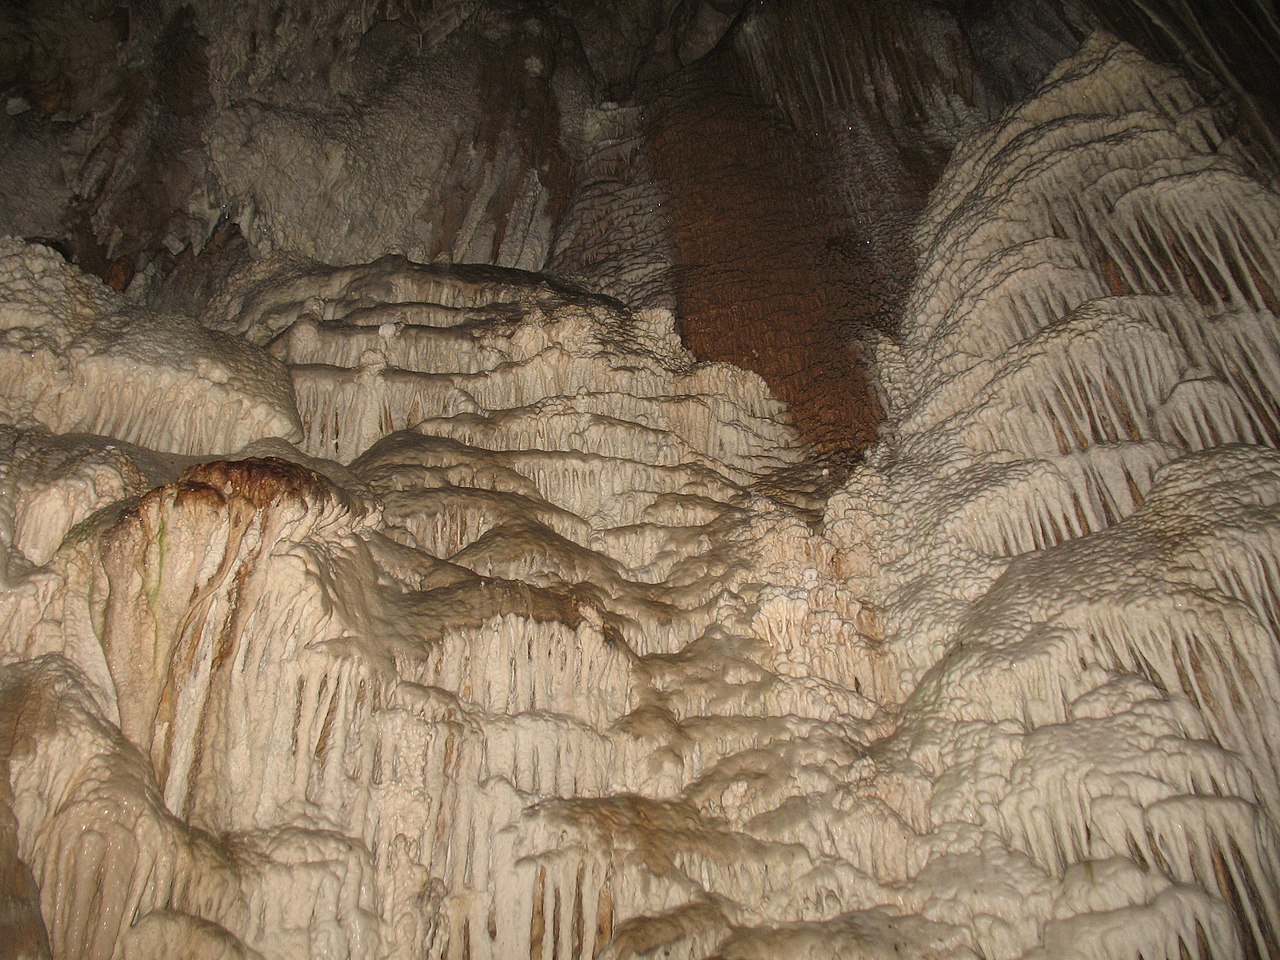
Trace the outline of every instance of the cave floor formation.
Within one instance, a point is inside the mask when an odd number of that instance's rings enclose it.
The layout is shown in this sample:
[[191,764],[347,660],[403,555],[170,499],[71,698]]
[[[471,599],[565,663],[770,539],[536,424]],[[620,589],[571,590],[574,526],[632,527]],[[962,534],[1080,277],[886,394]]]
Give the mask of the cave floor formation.
[[[149,209],[133,209],[136,119],[74,136],[113,136],[97,209],[54,224],[61,187],[0,205],[0,220],[22,224],[0,247],[0,956],[43,958],[568,958],[1043,960],[1280,958],[1280,205],[1254,130],[1188,74],[1100,31],[1079,40],[1031,17],[1046,63],[1018,97],[992,79],[1003,47],[969,24],[986,73],[954,51],[958,14],[906,6],[922,54],[891,43],[893,16],[854,4],[821,23],[879,64],[861,87],[833,60],[815,87],[782,69],[813,41],[780,5],[688,4],[661,29],[596,8],[576,12],[577,43],[536,4],[499,14],[465,2],[352,26],[348,9],[232,24],[199,6],[151,28],[164,43],[159,100],[138,85],[113,93],[177,131],[170,174],[201,152],[221,202],[190,201],[196,182],[166,173]],[[57,78],[82,68],[71,59],[11,100],[6,142],[33,163]],[[874,202],[805,193],[856,154],[864,180],[898,180]],[[133,6],[82,26],[84,51],[145,29]],[[317,67],[302,39],[369,35]],[[839,109],[844,131],[788,140]],[[590,101],[566,78],[590,74],[607,92]],[[315,105],[344,90],[343,115]],[[412,67],[384,73],[376,50]]]

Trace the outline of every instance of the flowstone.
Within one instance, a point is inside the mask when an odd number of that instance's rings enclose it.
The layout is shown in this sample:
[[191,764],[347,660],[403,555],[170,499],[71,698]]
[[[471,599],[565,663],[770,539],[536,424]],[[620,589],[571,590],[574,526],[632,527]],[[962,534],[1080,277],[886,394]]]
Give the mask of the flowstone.
[[195,319],[153,316],[85,277],[46,248],[7,240],[1,248],[0,375],[0,624],[0,939],[15,956],[85,957],[820,958],[1280,957],[1280,768],[1270,734],[1280,727],[1280,335],[1280,199],[1247,177],[1193,88],[1122,44],[1095,37],[1022,103],[957,151],[916,232],[919,267],[900,336],[877,345],[875,373],[889,413],[879,444],[838,488],[756,374],[692,358],[664,309],[637,310],[516,270],[419,264],[397,257],[338,267],[282,256],[246,264]]

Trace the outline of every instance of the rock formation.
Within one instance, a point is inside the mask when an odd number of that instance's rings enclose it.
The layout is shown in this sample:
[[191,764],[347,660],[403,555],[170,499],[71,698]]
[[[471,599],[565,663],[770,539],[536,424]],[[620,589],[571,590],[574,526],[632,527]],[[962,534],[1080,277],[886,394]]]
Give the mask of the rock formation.
[[[239,20],[207,5],[28,12],[23,87],[9,86],[9,164],[43,189],[4,197],[0,291],[0,954],[17,957],[736,958],[1280,958],[1280,211],[1264,116],[1243,81],[1218,87],[1105,32],[1076,36],[1086,8],[1025,5],[1007,16],[1039,38],[1034,57],[1013,57],[1000,13],[905,5],[919,49],[902,55],[885,7],[797,4],[397,4],[261,8]],[[863,76],[831,51],[857,50],[876,67]],[[112,73],[85,65],[104,48],[122,53]],[[808,50],[828,56],[821,71],[791,71]],[[32,172],[56,153],[62,178]],[[866,192],[854,171],[897,187]],[[164,54],[136,70],[126,52]]]

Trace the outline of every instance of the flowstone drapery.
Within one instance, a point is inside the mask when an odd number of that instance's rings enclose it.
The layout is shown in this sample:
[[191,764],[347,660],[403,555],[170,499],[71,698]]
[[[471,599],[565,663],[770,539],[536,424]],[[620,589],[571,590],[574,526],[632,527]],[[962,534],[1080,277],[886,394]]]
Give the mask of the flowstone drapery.
[[847,479],[827,472],[756,374],[692,358],[665,309],[638,309],[518,270],[417,264],[398,256],[338,267],[282,255],[245,263],[194,318],[155,313],[87,278],[47,247],[11,240],[0,247],[0,536],[5,546],[0,611],[0,939],[19,957],[852,957],[1059,958],[1280,956],[1280,767],[1271,735],[1280,728],[1280,335],[1280,199],[1245,174],[1235,145],[1188,82],[1123,45],[1097,37],[953,157],[914,236],[919,264],[900,335],[877,343],[874,372],[888,413],[880,441]]

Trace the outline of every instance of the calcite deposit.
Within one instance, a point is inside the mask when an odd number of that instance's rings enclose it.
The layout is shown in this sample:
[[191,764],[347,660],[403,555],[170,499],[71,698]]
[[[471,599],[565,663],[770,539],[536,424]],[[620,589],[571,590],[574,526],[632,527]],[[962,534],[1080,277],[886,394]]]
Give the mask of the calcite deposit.
[[[333,3],[234,20],[200,4],[161,24],[124,5],[91,17],[49,77],[80,76],[88,51],[160,36],[167,66],[76,90],[112,101],[113,133],[92,126],[99,202],[55,242],[60,186],[0,206],[13,235],[0,247],[0,955],[26,958],[557,958],[1280,959],[1280,208],[1259,134],[1191,75],[1101,31],[1076,44],[1064,22],[1046,25],[1034,84],[959,14],[910,6],[929,76],[883,46],[894,30],[886,10],[793,8],[878,64],[862,86],[841,59],[824,60],[820,86],[784,67],[812,42],[775,8],[726,4],[525,7],[460,3],[349,8]],[[744,213],[756,187],[732,158],[741,147],[786,187],[858,162],[879,176],[916,169],[850,227],[856,185],[789,220],[790,194]],[[137,115],[187,117],[154,206],[123,219],[144,145]],[[73,93],[35,72],[8,116],[72,109]],[[699,123],[733,135],[688,161],[671,143]],[[712,87],[751,114],[746,128],[698,97]],[[834,160],[788,141],[783,122],[831,147]],[[47,147],[28,117],[22,163]],[[965,29],[978,52],[943,56]],[[836,233],[874,249],[837,255]],[[694,196],[718,169],[723,192]],[[885,285],[858,300],[858,275]]]

